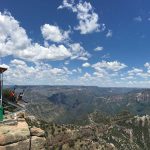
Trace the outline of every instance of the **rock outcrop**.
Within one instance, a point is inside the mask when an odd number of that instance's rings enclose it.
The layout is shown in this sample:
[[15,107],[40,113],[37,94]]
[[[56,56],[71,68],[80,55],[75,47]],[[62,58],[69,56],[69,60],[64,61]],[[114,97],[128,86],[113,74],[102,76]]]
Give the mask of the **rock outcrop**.
[[45,136],[45,132],[41,129],[40,128],[32,127],[29,126],[24,118],[20,118],[19,114],[18,117],[19,117],[17,121],[13,121],[18,123],[14,124],[12,120],[11,123],[7,122],[6,123],[0,124],[0,150],[45,150],[46,140]]

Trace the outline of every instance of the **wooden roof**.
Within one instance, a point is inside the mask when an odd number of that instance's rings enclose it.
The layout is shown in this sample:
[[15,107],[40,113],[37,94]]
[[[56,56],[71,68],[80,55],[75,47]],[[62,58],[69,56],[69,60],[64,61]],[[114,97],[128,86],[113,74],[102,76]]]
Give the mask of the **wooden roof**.
[[0,73],[2,73],[6,71],[8,69],[0,66]]

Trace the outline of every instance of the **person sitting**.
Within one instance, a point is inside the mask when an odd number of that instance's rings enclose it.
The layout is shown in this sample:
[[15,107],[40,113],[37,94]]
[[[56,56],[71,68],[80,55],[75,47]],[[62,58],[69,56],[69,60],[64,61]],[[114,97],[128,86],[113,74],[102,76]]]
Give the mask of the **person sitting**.
[[10,99],[12,102],[16,102],[16,98],[15,89],[12,91],[10,91]]
[[24,93],[22,92],[20,92],[17,99],[17,104],[18,102],[18,101],[22,101],[23,99],[22,100]]

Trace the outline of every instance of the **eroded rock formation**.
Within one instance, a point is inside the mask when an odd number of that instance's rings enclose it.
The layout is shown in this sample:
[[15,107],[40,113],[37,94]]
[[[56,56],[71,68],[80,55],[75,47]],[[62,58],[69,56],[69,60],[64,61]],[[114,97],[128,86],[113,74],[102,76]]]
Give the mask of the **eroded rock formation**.
[[[17,123],[14,123],[13,121],[9,123],[9,121],[6,123],[0,125],[0,150],[45,150],[45,146],[46,142],[45,133],[42,129],[35,127],[31,127],[29,126],[24,118],[18,118]],[[20,115],[19,113],[18,116]]]

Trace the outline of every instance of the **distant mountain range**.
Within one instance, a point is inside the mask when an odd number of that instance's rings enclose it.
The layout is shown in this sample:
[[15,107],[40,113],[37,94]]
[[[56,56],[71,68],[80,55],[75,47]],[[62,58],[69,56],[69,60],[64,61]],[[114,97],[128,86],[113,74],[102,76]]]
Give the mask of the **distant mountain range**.
[[93,86],[17,86],[16,91],[18,93],[24,89],[25,91],[23,98],[29,102],[27,106],[27,110],[30,114],[34,114],[36,116],[40,119],[49,122],[63,123],[85,124],[89,124],[89,115],[95,111],[109,116],[113,116],[125,110],[129,111],[135,115],[141,115],[150,114],[150,89],[128,88],[104,88]]

